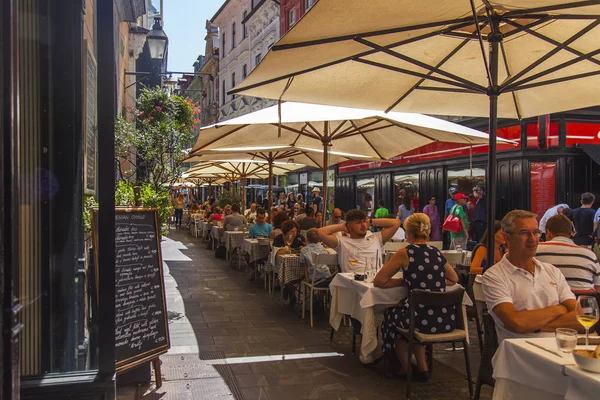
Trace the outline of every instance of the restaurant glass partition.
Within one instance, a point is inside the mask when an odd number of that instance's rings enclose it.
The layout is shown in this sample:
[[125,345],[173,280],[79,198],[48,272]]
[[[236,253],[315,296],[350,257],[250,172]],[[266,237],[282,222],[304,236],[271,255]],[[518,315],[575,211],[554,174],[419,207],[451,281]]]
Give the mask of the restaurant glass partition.
[[356,208],[367,212],[369,216],[373,211],[373,206],[375,187],[375,181],[374,177],[370,177],[366,178],[357,179],[356,185],[357,189],[357,193],[356,198],[357,203]]
[[395,209],[389,211],[397,214],[399,208],[403,200],[407,195],[411,198],[411,202],[415,210],[419,211],[419,175],[415,173],[416,174],[408,174],[396,175],[394,176],[395,196]]

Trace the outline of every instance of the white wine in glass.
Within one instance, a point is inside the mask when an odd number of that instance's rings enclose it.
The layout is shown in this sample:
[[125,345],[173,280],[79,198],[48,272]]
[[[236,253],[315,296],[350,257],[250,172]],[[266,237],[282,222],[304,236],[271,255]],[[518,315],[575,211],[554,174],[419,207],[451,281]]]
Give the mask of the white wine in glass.
[[576,317],[579,323],[585,328],[586,334],[586,346],[588,346],[589,342],[588,343],[589,329],[597,323],[600,317],[600,313],[597,302],[595,297],[589,296],[580,296],[577,301],[576,310]]

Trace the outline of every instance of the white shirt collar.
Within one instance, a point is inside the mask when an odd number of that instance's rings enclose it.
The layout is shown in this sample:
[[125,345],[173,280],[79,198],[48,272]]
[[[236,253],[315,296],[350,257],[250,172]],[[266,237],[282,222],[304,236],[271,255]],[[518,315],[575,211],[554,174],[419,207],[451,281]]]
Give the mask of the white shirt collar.
[[[528,272],[521,268],[520,268],[512,264],[508,259],[506,253],[502,258],[501,262],[509,271],[509,272],[513,274],[519,271],[523,271]],[[543,264],[534,257],[533,256],[533,261],[536,268],[537,269],[543,270],[544,268]]]

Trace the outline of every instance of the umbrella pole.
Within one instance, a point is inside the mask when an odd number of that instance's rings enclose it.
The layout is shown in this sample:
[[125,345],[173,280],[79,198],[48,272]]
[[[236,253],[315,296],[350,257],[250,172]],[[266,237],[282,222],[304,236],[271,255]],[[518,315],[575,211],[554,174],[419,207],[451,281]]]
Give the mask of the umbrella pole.
[[498,99],[498,75],[499,53],[499,44],[502,39],[499,33],[499,23],[497,19],[492,17],[490,20],[492,31],[488,36],[489,45],[489,54],[491,87],[489,91],[490,112],[489,113],[489,138],[488,161],[488,180],[486,189],[487,201],[487,222],[488,234],[486,243],[487,249],[487,266],[488,268],[495,264],[494,255],[494,236],[493,231],[495,223],[496,207],[496,184],[497,178],[496,147],[497,123]]
[[243,215],[245,211],[245,178],[243,178],[241,179],[242,193],[242,198],[241,202],[242,214]]
[[269,174],[268,175],[268,208],[269,209],[265,210],[268,214],[270,219],[271,218],[272,218],[270,214],[271,210],[272,204],[272,188],[273,166],[273,157],[272,152],[269,152],[268,164],[269,168],[268,170]]
[[[324,140],[323,142],[323,167],[322,165],[323,171],[323,194],[322,198],[323,204],[323,220],[326,220],[327,201],[328,197],[328,184],[327,180],[328,160],[328,153],[329,141]],[[328,123],[326,121],[326,131],[328,127]]]

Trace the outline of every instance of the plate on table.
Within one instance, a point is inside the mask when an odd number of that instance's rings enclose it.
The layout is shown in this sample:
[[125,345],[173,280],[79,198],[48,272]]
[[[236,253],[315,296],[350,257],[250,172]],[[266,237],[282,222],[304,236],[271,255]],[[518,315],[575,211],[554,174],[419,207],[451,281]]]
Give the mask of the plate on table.
[[598,345],[594,348],[588,345],[585,349],[577,349],[572,353],[575,361],[578,366],[582,369],[587,371],[596,373],[600,373],[600,345]]

